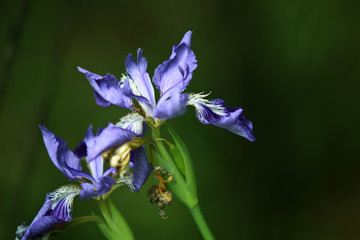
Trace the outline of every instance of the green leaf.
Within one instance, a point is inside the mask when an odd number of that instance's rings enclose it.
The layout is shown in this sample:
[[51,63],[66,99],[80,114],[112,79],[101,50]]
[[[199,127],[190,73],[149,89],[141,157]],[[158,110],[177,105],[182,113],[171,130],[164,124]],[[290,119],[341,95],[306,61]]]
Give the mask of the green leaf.
[[134,237],[127,223],[120,213],[116,208],[111,201],[109,197],[105,199],[101,199],[99,202],[100,209],[104,217],[106,223],[105,227],[98,224],[98,225],[100,229],[108,239],[115,240],[130,240],[134,239]]
[[197,192],[196,181],[193,164],[192,160],[188,151],[184,143],[172,128],[168,125],[166,125],[167,130],[168,130],[171,135],[178,150],[181,156],[176,158],[180,158],[177,161],[181,161],[180,159],[181,157],[184,164],[186,181],[186,185],[190,193],[194,199],[194,206],[196,205],[197,201]]

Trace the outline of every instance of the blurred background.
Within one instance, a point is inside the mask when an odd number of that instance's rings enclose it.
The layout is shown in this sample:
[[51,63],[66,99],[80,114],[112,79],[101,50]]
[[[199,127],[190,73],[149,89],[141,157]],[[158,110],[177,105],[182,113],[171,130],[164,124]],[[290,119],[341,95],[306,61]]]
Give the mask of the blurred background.
[[[149,62],[148,71],[152,77],[155,68],[170,56],[172,45],[178,44],[186,30],[194,30],[192,48],[197,57],[198,65],[187,92],[212,92],[211,98],[221,98],[230,106],[243,107],[246,118],[253,122],[256,141],[252,143],[223,129],[202,125],[195,117],[194,109],[190,107],[185,115],[168,121],[187,145],[195,163],[201,209],[216,239],[295,239],[360,239],[360,156],[359,152],[360,134],[359,84],[360,70],[360,1],[311,0],[233,1],[195,0],[173,1],[79,1],[13,0],[0,2],[0,184],[1,189],[0,228],[0,239],[14,239],[16,227],[23,222],[30,223],[44,202],[45,194],[69,182],[50,161],[37,124],[44,124],[58,136],[66,140],[71,149],[75,148],[90,124],[97,128],[116,121],[127,112],[117,107],[104,108],[97,106],[93,98],[93,91],[85,78],[75,67],[80,66],[102,75],[110,72],[119,78],[125,71],[124,60],[128,53],[135,53],[140,46]],[[150,204],[145,192],[155,182],[152,177],[137,195],[122,187],[114,193],[112,199],[129,223],[137,239],[202,239],[186,207],[176,199],[167,210],[169,218],[165,221],[158,216],[155,206]],[[52,239],[104,239],[94,222],[74,227]],[[99,212],[96,201],[77,199],[74,203],[73,218]]]

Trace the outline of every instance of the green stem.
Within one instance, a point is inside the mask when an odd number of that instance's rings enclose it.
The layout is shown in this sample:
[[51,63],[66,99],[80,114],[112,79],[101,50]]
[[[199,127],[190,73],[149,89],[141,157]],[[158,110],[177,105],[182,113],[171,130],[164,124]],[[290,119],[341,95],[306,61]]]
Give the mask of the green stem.
[[202,235],[205,240],[213,240],[215,239],[212,234],[201,212],[199,205],[198,204],[194,206],[196,207],[190,208],[190,211],[200,231]]

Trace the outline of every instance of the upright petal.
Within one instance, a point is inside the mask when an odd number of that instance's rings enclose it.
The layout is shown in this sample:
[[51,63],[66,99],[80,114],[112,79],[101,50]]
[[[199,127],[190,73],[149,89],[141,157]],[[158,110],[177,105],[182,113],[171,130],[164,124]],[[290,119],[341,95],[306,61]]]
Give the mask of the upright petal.
[[43,139],[51,160],[58,169],[67,177],[71,180],[73,180],[77,177],[71,173],[71,169],[77,170],[81,170],[80,159],[74,155],[69,149],[66,143],[63,139],[57,137],[50,131],[44,126],[40,125],[41,130],[43,135]]
[[[103,173],[103,159],[100,155],[93,160],[91,161],[90,162],[88,158],[87,160],[92,175],[95,179],[97,181],[99,180]],[[87,149],[87,155],[89,149],[94,149],[95,145],[95,139],[92,126],[90,126],[87,130],[83,141],[84,141],[85,144]]]
[[149,100],[149,102],[153,105],[155,105],[155,101],[154,90],[150,80],[149,74],[146,72],[147,66],[147,62],[146,58],[142,57],[142,53],[143,51],[142,49],[138,49],[137,54],[137,65],[132,55],[133,54],[129,54],[125,61],[126,70],[129,75],[136,85],[140,93],[140,96],[142,96]]
[[135,191],[139,191],[141,187],[146,181],[150,173],[152,172],[153,168],[152,164],[149,163],[147,159],[146,154],[144,147],[140,147],[133,152],[133,158],[134,168],[133,172],[134,178],[133,184],[135,187]]
[[81,190],[79,186],[71,185],[61,187],[55,191],[47,194],[45,202],[43,206],[26,231],[22,239],[23,240],[36,237],[37,236],[42,235],[49,231],[58,224],[64,222],[69,222],[72,218],[71,214],[73,206],[73,200],[75,196],[79,195]]
[[105,151],[116,147],[119,146],[135,137],[136,135],[134,132],[118,127],[110,123],[109,123],[107,127],[103,129],[101,133],[94,138],[95,142],[94,147],[88,148],[88,161],[91,161]]
[[157,67],[154,73],[153,82],[163,95],[169,92],[176,91],[181,92],[185,90],[189,83],[192,77],[193,73],[197,66],[197,61],[194,53],[190,48],[191,38],[192,32],[188,31],[184,36],[179,45],[173,47],[171,56],[168,60],[161,64]]
[[106,76],[101,76],[97,74],[92,73],[78,66],[78,70],[83,73],[88,80],[90,84],[94,89],[94,96],[97,104],[104,107],[108,107],[112,104],[123,108],[132,109],[132,101],[129,97],[124,94],[121,84],[114,76],[108,73]]
[[186,104],[188,101],[188,94],[182,94],[176,91],[169,97],[171,98],[166,99],[163,97],[161,97],[155,110],[154,115],[155,118],[166,119],[174,118],[183,114],[186,112]]
[[232,108],[226,107],[224,101],[219,99],[210,100],[204,99],[208,95],[200,94],[189,94],[189,100],[187,104],[194,106],[196,110],[196,115],[199,121],[204,124],[212,124],[216,126],[224,128],[251,141],[255,141],[255,138],[252,131],[253,127],[251,122],[245,119],[242,113],[244,109],[238,108]]

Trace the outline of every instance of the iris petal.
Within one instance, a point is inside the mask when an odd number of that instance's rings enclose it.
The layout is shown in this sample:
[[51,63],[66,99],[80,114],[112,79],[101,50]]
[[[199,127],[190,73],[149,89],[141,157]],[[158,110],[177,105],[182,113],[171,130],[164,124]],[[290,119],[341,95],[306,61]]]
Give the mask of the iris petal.
[[126,115],[120,119],[120,121],[115,125],[117,126],[124,129],[129,130],[137,134],[137,135],[141,135],[143,134],[144,126],[144,122],[143,124],[144,117],[137,113],[131,113],[127,115]]
[[232,108],[226,107],[224,101],[220,99],[209,100],[205,99],[207,95],[201,94],[190,94],[187,104],[195,106],[196,111],[196,115],[199,121],[204,124],[212,124],[216,126],[224,128],[251,141],[255,141],[255,138],[252,131],[253,127],[251,122],[245,119],[242,113],[244,109],[238,108]]
[[154,73],[153,81],[156,86],[162,94],[175,91],[181,92],[185,90],[189,83],[192,77],[193,73],[197,66],[197,61],[194,53],[190,48],[191,38],[192,32],[188,31],[184,36],[182,40],[179,45],[173,47],[172,53],[169,59],[161,64],[157,67]]
[[142,53],[143,51],[142,49],[138,49],[137,54],[137,65],[132,55],[133,54],[129,54],[125,61],[126,70],[129,75],[136,85],[140,93],[140,96],[144,97],[148,100],[151,105],[155,105],[154,89],[151,83],[149,75],[146,71],[147,67],[147,62],[146,58],[142,57]]
[[98,156],[105,151],[115,147],[119,146],[135,137],[136,135],[134,132],[118,127],[110,123],[109,124],[105,129],[103,129],[101,133],[94,138],[95,142],[95,143],[94,147],[88,148],[88,161],[92,161]]
[[182,94],[178,92],[174,92],[171,96],[171,97],[165,100],[162,100],[165,98],[161,98],[155,110],[154,115],[155,118],[166,119],[170,119],[181,115],[185,113],[186,111],[186,104],[188,101],[188,94]]
[[73,200],[75,196],[79,195],[81,189],[77,186],[71,185],[61,187],[54,192],[48,193],[44,204],[30,225],[22,238],[24,240],[35,237],[43,234],[50,230],[56,225],[63,222],[69,222],[72,218],[71,214],[73,206]]
[[65,176],[72,180],[76,179],[76,175],[73,175],[70,170],[72,169],[77,170],[81,170],[81,167],[79,159],[69,149],[66,143],[63,139],[57,137],[50,131],[44,126],[39,125],[40,128],[43,134],[43,139],[51,160],[58,169],[63,172]]
[[134,179],[133,183],[136,191],[139,191],[141,187],[146,181],[150,173],[152,172],[153,168],[152,164],[149,163],[147,159],[146,154],[144,147],[140,147],[134,151],[134,161],[133,159],[134,165],[134,169],[133,173],[134,175]]
[[132,99],[125,95],[120,82],[112,75],[108,73],[107,75],[103,76],[96,74],[90,72],[78,66],[78,70],[83,73],[88,80],[90,84],[94,89],[95,93],[94,92],[95,99],[97,104],[104,107],[108,107],[112,104],[123,108],[132,109]]

